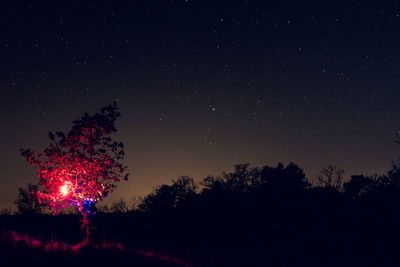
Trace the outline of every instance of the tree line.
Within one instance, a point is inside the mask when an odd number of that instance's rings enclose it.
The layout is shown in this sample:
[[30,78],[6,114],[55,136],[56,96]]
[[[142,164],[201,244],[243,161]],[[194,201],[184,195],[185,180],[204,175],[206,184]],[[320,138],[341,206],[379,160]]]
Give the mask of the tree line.
[[[252,196],[276,197],[282,199],[295,197],[299,193],[308,193],[323,192],[342,196],[350,200],[356,201],[374,198],[392,197],[395,193],[400,192],[400,165],[393,161],[391,168],[385,175],[353,175],[346,181],[344,175],[344,170],[331,165],[325,168],[313,179],[307,178],[303,170],[296,163],[290,163],[286,165],[279,163],[275,166],[252,167],[247,163],[235,165],[233,172],[225,172],[217,176],[207,176],[199,182],[188,176],[180,176],[169,184],[163,184],[156,187],[147,195],[143,197],[135,197],[127,201],[122,198],[110,204],[98,205],[97,209],[98,213],[127,213],[131,212],[154,213],[163,213],[203,202],[223,202],[227,199],[240,199]],[[39,203],[35,193],[39,190],[37,185],[28,184],[25,188],[19,188],[17,197],[14,202],[17,209],[14,213],[21,214],[36,214],[45,212],[45,207]],[[8,214],[13,213],[11,209],[3,209],[2,214]],[[74,212],[74,209],[67,212]]]

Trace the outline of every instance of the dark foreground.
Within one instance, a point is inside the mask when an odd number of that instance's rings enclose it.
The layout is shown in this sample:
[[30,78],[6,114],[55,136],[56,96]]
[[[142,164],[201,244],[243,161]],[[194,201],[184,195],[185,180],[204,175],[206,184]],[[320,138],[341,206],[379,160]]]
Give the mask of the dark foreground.
[[137,253],[121,251],[115,248],[104,250],[91,247],[87,247],[80,250],[79,254],[68,252],[70,251],[56,251],[46,252],[38,248],[28,248],[22,241],[15,249],[4,244],[1,246],[2,266],[183,266],[180,264],[156,258],[154,258]]
[[[34,248],[21,239],[15,244],[3,238],[0,251],[3,261],[9,263],[0,266],[22,265],[27,266],[80,266],[273,266],[305,266],[309,267],[352,266],[400,266],[400,165],[394,165],[386,175],[370,176],[356,175],[343,184],[331,182],[335,174],[338,182],[340,174],[331,169],[325,172],[325,186],[311,186],[300,167],[294,164],[284,165],[279,163],[277,167],[250,168],[246,165],[236,165],[234,173],[225,173],[220,177],[207,177],[202,182],[203,188],[197,191],[193,178],[181,177],[170,185],[161,185],[143,199],[137,209],[121,211],[116,210],[112,213],[101,211],[95,216],[92,225],[92,247],[82,248],[79,252],[39,249],[44,244],[63,242],[67,244],[78,244],[83,238],[80,228],[80,215],[51,216],[47,215],[28,215],[0,216],[0,233],[17,232],[36,239],[41,245]],[[100,244],[115,244],[105,246]]]
[[[255,226],[245,225],[239,231],[246,231],[246,236],[235,234],[235,229],[228,225],[209,225],[202,228],[194,229],[182,219],[181,222],[165,218],[161,225],[158,219],[153,224],[139,216],[124,214],[100,215],[93,229],[93,246],[80,248],[77,252],[72,249],[63,249],[64,244],[78,244],[82,237],[79,231],[79,216],[61,216],[55,217],[43,215],[29,216],[0,216],[3,233],[3,238],[0,246],[1,266],[399,266],[398,246],[397,241],[400,237],[393,224],[382,221],[374,217],[355,227],[350,224],[346,230],[338,224],[335,228],[312,228],[299,225],[299,221],[293,221],[274,226],[271,222],[267,231],[256,233],[255,229],[260,229],[257,220],[250,220]],[[23,239],[11,241],[9,232],[12,227],[18,233],[26,233],[26,237],[43,242],[37,245]],[[370,228],[371,224],[380,225],[374,229]],[[53,244],[52,248],[48,248],[49,243]]]

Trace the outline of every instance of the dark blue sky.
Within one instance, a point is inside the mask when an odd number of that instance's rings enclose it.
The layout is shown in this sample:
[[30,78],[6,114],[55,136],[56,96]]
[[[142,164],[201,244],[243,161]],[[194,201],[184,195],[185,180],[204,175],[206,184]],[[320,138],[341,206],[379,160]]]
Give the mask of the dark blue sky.
[[198,179],[232,169],[234,164],[246,162],[260,166],[292,161],[303,167],[308,176],[315,175],[323,167],[332,164],[345,169],[347,175],[382,173],[388,169],[391,160],[399,154],[399,147],[394,142],[396,132],[400,130],[398,118],[400,109],[400,8],[395,1],[273,1],[99,1],[0,1],[0,98],[1,103],[0,168],[0,207],[11,206],[19,186],[38,181],[33,170],[19,154],[19,147],[41,150],[48,143],[47,132],[57,130],[69,131],[72,121],[86,112],[93,113],[106,105],[118,100],[122,115],[117,126],[119,131],[116,137],[126,145],[126,163],[131,174],[129,182],[120,184],[118,190],[109,198],[130,197],[146,194],[153,187],[182,175],[188,175]]

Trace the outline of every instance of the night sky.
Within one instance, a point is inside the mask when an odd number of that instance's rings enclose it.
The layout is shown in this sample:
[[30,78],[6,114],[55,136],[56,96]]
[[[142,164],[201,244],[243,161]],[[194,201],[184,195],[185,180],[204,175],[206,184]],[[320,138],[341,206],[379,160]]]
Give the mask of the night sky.
[[311,177],[329,164],[343,168],[347,175],[383,173],[389,169],[390,161],[399,154],[400,148],[394,141],[400,128],[400,5],[390,1],[216,1],[203,0],[139,1],[4,1],[0,2],[0,97],[1,101],[0,140],[0,207],[11,207],[19,187],[38,182],[33,168],[19,154],[19,148],[30,148],[41,151],[49,142],[47,132],[57,130],[70,131],[72,120],[79,118],[84,112],[93,113],[114,101],[118,102],[122,116],[117,122],[116,139],[124,142],[130,181],[120,183],[110,199],[127,198],[148,194],[153,187],[182,175],[188,175],[198,180],[206,176],[232,170],[234,164],[248,162],[255,166],[274,165],[279,162],[296,162]]

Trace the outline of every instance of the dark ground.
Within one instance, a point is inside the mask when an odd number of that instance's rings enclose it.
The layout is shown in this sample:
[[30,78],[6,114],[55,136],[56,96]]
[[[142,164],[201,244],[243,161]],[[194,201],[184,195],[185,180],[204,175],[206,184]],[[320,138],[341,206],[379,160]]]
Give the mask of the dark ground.
[[[92,228],[94,245],[104,242],[119,242],[124,245],[125,250],[88,247],[80,250],[79,255],[66,251],[46,252],[38,248],[30,248],[23,240],[14,244],[2,241],[0,254],[7,266],[135,266],[292,266],[397,266],[399,262],[397,241],[400,237],[396,221],[391,222],[377,214],[368,215],[363,222],[348,221],[349,217],[338,219],[335,226],[332,222],[317,222],[313,227],[302,224],[307,220],[282,214],[281,219],[265,218],[252,219],[248,222],[249,217],[219,219],[219,223],[212,224],[213,218],[207,218],[208,224],[194,218],[154,217],[150,218],[139,214],[99,214]],[[2,216],[0,220],[3,233],[12,230],[49,242],[58,240],[71,244],[79,243],[82,238],[79,228],[79,216],[68,215],[58,216],[34,215],[36,216]],[[265,227],[263,231],[259,231],[262,224]],[[143,252],[148,252],[146,257]]]

